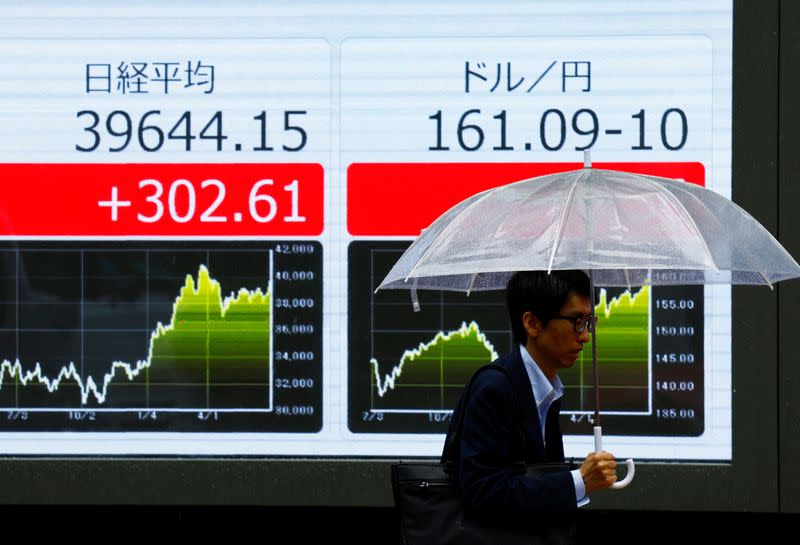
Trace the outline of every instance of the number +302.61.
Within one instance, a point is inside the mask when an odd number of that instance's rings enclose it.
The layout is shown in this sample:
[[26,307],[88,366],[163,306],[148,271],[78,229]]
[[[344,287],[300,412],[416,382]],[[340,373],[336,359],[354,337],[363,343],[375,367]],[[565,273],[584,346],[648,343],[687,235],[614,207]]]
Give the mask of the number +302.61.
[[[230,137],[223,132],[223,112],[217,111],[207,119],[202,120],[202,129],[196,134],[192,128],[192,112],[185,110],[176,122],[168,121],[163,129],[159,123],[162,110],[149,110],[136,120],[129,113],[122,110],[113,110],[105,116],[91,110],[81,110],[75,115],[87,124],[81,128],[87,133],[89,140],[86,145],[76,144],[75,149],[81,152],[92,152],[98,150],[103,139],[101,133],[103,129],[107,136],[113,138],[113,143],[108,148],[108,152],[122,152],[134,141],[144,152],[157,152],[172,141],[181,142],[176,149],[182,147],[184,151],[192,151],[192,141],[214,141],[216,151],[223,151],[223,142]],[[295,152],[303,150],[308,142],[308,133],[297,121],[308,112],[304,110],[283,110],[283,134],[291,134],[281,146],[282,151]],[[274,151],[275,147],[267,142],[272,140],[275,129],[271,128],[268,136],[268,111],[262,111],[252,118],[259,124],[258,145],[252,147],[252,151]],[[232,148],[241,152],[242,146],[239,142]]]
[[[195,219],[197,210],[198,192],[193,183],[186,179],[179,179],[169,184],[167,192],[163,183],[156,179],[145,179],[138,183],[138,190],[149,189],[149,194],[144,196],[149,209],[147,215],[140,210],[136,216],[138,221],[144,223],[155,223],[165,218],[177,223],[186,223]],[[257,223],[265,224],[275,219],[280,207],[278,201],[267,192],[274,186],[274,179],[264,179],[254,183],[251,187],[246,201],[250,219]],[[215,196],[207,205],[199,216],[199,222],[204,223],[229,222],[229,217],[219,214],[216,210],[225,202],[227,191],[225,183],[217,179],[207,179],[200,183],[201,191],[208,191]],[[283,186],[283,191],[289,193],[291,213],[281,217],[282,221],[288,223],[304,223],[308,218],[299,214],[299,180],[295,179],[290,183]],[[121,200],[118,187],[113,185],[110,199],[96,202],[99,207],[109,209],[111,222],[119,221],[119,210],[131,206],[131,201]],[[242,213],[238,212],[233,215],[233,221],[238,222],[243,221],[244,217]],[[166,205],[163,198],[166,192]]]

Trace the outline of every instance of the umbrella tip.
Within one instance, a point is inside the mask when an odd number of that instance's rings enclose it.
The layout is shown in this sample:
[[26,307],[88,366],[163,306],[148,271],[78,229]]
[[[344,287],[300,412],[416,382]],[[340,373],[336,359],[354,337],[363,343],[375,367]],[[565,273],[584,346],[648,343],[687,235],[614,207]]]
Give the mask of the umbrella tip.
[[584,150],[584,168],[592,168],[590,153],[591,152],[587,149],[588,150]]

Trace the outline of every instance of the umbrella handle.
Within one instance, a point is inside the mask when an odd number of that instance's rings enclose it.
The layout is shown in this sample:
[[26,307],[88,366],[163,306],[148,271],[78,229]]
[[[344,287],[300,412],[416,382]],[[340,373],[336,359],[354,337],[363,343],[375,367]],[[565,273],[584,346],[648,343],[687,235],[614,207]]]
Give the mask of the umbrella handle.
[[[620,481],[615,482],[610,488],[613,489],[620,489],[625,487],[633,480],[635,473],[635,466],[632,459],[626,459],[627,471],[625,478]],[[599,426],[594,426],[594,436],[595,452],[602,452],[602,428]]]

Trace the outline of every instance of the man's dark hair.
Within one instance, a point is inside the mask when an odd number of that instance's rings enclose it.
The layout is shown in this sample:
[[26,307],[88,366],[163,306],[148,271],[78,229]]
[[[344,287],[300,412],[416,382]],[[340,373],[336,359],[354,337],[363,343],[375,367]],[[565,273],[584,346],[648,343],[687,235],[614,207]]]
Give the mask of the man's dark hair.
[[527,333],[523,324],[522,317],[525,312],[529,311],[541,320],[543,325],[547,325],[551,318],[557,315],[566,302],[571,292],[588,297],[590,286],[588,276],[581,270],[558,270],[549,272],[543,271],[522,271],[514,273],[507,283],[506,292],[506,302],[509,313],[513,335],[516,342],[525,345],[527,341]]

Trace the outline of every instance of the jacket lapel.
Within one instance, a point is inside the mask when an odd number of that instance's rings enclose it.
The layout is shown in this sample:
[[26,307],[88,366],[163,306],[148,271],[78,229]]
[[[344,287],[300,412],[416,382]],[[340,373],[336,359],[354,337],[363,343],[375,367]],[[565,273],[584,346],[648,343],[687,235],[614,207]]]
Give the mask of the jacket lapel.
[[562,397],[553,402],[549,409],[546,419],[545,433],[546,437],[546,452],[547,460],[560,462],[564,461],[563,442],[560,429],[559,417]]
[[519,351],[519,346],[517,346],[508,362],[507,368],[512,378],[517,400],[517,413],[522,416],[522,426],[525,436],[525,458],[529,463],[545,461],[546,455],[545,447],[541,432],[540,422],[533,394],[532,385]]

